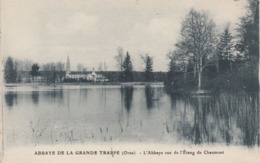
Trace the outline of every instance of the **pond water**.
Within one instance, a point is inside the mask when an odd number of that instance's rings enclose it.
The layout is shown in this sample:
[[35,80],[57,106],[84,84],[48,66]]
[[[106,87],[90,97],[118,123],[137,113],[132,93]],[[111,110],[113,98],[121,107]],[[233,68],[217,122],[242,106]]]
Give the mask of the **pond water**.
[[33,87],[29,86],[11,87],[5,87],[4,98],[4,148],[25,145],[74,144],[96,143],[105,142],[122,142],[182,144],[208,144],[235,145],[252,147],[253,146],[259,146],[259,102],[258,93],[247,94],[242,92],[234,95],[223,93],[219,95],[203,96],[182,96],[174,94],[167,94],[163,86],[158,85],[144,86],[110,86],[106,85],[90,86],[63,86],[54,87],[42,86]]

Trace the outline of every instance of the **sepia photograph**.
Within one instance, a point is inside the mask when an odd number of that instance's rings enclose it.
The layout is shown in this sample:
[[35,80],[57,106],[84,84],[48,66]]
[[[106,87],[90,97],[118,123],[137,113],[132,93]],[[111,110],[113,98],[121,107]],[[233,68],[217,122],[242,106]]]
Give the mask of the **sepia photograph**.
[[1,0],[1,18],[2,100],[1,109],[2,163],[21,162],[116,162],[132,162],[137,161],[148,162],[221,162],[260,162],[260,152],[260,98],[259,29],[259,0],[108,0]]

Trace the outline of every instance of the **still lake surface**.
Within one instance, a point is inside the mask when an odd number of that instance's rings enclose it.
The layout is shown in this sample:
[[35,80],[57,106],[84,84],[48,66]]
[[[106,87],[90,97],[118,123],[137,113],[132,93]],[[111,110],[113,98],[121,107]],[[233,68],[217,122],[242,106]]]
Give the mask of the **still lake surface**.
[[98,85],[64,85],[56,87],[42,86],[33,87],[29,86],[5,87],[3,108],[4,118],[4,144],[5,148],[23,145],[75,144],[111,142],[124,142],[187,144],[213,144],[246,146],[248,147],[259,146],[259,97],[258,93],[252,93],[248,94],[243,92],[234,94],[222,93],[217,95],[203,96],[183,96],[166,93],[165,88],[161,85],[139,86],[120,86]]

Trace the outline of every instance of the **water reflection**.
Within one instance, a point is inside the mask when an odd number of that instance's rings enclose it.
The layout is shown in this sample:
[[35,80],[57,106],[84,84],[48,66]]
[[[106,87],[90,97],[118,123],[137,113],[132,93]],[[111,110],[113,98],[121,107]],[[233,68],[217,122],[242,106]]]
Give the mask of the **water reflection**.
[[219,124],[221,125],[220,129],[222,138],[226,141],[227,144],[234,143],[240,138],[242,144],[249,146],[255,145],[257,140],[257,135],[259,131],[259,109],[257,99],[258,99],[256,95],[248,94],[242,94],[238,96],[231,96],[227,94],[221,94],[216,100],[214,107],[212,111],[214,115],[217,119]]
[[14,104],[17,104],[17,93],[15,92],[6,92],[5,95],[5,99],[6,103],[9,108],[12,108]]
[[129,110],[130,111],[132,105],[133,95],[133,86],[124,86],[126,87],[121,87],[121,97],[123,100],[124,106],[126,109],[129,114]]
[[189,101],[190,99],[188,98],[190,97],[182,94],[170,93],[166,92],[170,98],[171,108],[172,110],[176,110],[178,107],[178,106],[177,102],[179,101],[183,102],[184,106],[184,110],[186,113],[186,107],[187,103],[189,103],[188,99]]
[[154,95],[154,91],[152,87],[150,85],[146,85],[145,88],[145,93],[146,103],[147,109],[151,109],[154,105],[154,101],[155,99]]
[[199,144],[203,142],[209,142],[209,133],[207,123],[208,125],[207,120],[208,120],[207,117],[208,109],[209,109],[207,105],[209,104],[207,98],[197,97],[198,98],[193,98],[195,99],[190,101],[193,103],[193,104],[195,112],[194,115],[194,123],[192,132],[193,136],[193,140],[195,144]]
[[79,98],[83,100],[86,99],[88,94],[88,90],[86,89],[80,89],[80,97],[82,98]]
[[[186,97],[186,99],[181,99],[185,106],[191,106],[187,108],[185,107],[177,108],[176,112],[181,109],[193,109],[188,111],[191,116],[192,120],[186,120],[190,118],[183,115],[186,114],[186,111],[182,112],[183,116],[183,119],[178,120],[177,130],[177,134],[178,134],[185,139],[190,141],[195,144],[210,143],[224,143],[228,145],[231,144],[243,144],[247,146],[253,146],[257,144],[259,145],[259,109],[258,96],[255,94],[248,94],[244,93],[238,96],[226,93],[221,93],[220,95],[216,95],[210,98],[206,97],[197,96],[193,97]],[[171,98],[174,102],[177,98]]]
[[[49,131],[53,131],[53,137],[67,131],[73,131],[73,140],[79,140],[83,142],[92,141],[137,141],[156,140],[160,142],[168,141],[177,143],[182,142],[194,144],[211,144],[242,145],[251,147],[259,144],[259,97],[258,93],[250,93],[241,92],[240,94],[222,93],[216,95],[204,96],[173,94],[165,94],[162,87],[147,85],[146,87],[124,86],[98,86],[78,88],[63,89],[23,91],[11,92],[5,92],[5,102],[8,110],[10,107],[16,108],[9,114],[5,114],[6,124],[6,133],[19,135],[18,133],[26,133],[23,135],[31,135],[31,128],[19,124],[22,120],[24,124],[30,124],[31,120],[37,127],[39,124],[39,134],[44,136],[39,138],[39,142],[49,142],[53,143]],[[15,131],[7,130],[12,128],[18,128]],[[22,136],[15,140],[24,140]],[[20,114],[19,110],[26,113],[27,114]],[[11,141],[8,144],[16,144]],[[36,107],[40,109],[33,109]]]
[[[256,144],[260,145],[259,144],[259,103],[258,98],[259,100],[258,94],[251,94],[248,96],[242,98],[244,99],[238,99],[237,103],[238,102],[240,102],[239,106],[235,106],[239,109],[236,111],[238,118],[238,125],[241,129],[244,134],[243,137],[243,142],[245,145],[252,146]],[[245,107],[241,107],[242,104]]]
[[32,99],[33,103],[37,105],[39,102],[39,91],[32,91]]
[[43,93],[44,99],[45,97],[47,101],[51,102],[55,102],[59,101],[57,102],[62,102],[64,98],[63,89],[60,89],[56,90],[44,91]]

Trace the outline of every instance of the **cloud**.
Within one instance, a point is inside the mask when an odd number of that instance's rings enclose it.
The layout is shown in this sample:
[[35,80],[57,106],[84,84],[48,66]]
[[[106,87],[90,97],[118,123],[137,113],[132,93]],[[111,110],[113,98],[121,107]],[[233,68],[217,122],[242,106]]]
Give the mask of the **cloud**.
[[111,1],[103,0],[76,0],[72,2],[71,0],[36,0],[25,0],[21,1],[17,0],[11,1],[4,1],[3,21],[4,27],[4,55],[11,55],[17,58],[26,57],[37,62],[48,62],[50,58],[54,61],[63,60],[69,55],[74,64],[85,62],[88,66],[93,67],[100,62],[106,61],[109,65],[109,69],[115,70],[114,58],[118,46],[122,46],[124,49],[129,51],[133,60],[135,68],[140,70],[142,68],[139,54],[146,53],[150,53],[154,58],[155,63],[154,68],[157,70],[167,70],[167,64],[166,53],[173,48],[174,43],[178,39],[180,31],[181,23],[190,8],[207,10],[212,14],[217,25],[221,26],[228,21],[231,21],[232,27],[237,22],[239,17],[242,13],[246,0],[241,0],[237,2],[230,0],[184,0],[186,1],[168,0],[163,1],[155,0],[151,1],[149,0],[129,1],[116,0]]
[[61,44],[66,45],[68,46],[77,44],[81,45],[81,43],[85,42],[87,38],[94,37],[94,35],[98,32],[97,29],[98,17],[96,16],[87,15],[83,13],[74,13],[74,14],[68,17],[64,17],[59,19],[56,18],[52,19],[47,23],[46,28],[46,35],[42,38],[40,38],[45,40],[48,44],[61,45]]
[[68,23],[65,27],[66,30],[72,33],[79,33],[77,32],[84,33],[93,33],[97,28],[98,19],[97,16],[92,16],[81,13],[75,13],[74,15],[69,18]]

